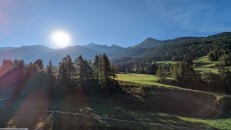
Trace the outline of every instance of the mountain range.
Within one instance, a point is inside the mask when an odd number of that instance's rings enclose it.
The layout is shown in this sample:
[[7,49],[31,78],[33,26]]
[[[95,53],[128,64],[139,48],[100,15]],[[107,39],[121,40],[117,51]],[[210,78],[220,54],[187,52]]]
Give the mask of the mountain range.
[[44,62],[44,64],[47,64],[49,60],[52,60],[53,64],[57,65],[61,59],[65,56],[69,54],[72,58],[76,58],[80,55],[87,59],[93,59],[95,55],[105,53],[111,58],[126,57],[132,57],[155,56],[164,52],[171,46],[175,46],[180,47],[184,44],[191,43],[196,45],[196,43],[211,40],[222,39],[220,38],[226,37],[231,38],[231,32],[224,32],[219,34],[213,35],[206,37],[182,37],[174,39],[168,40],[159,40],[152,38],[148,38],[146,39],[142,42],[134,46],[125,48],[115,45],[110,46],[104,45],[99,45],[94,43],[90,43],[90,44],[82,46],[78,45],[60,49],[53,49],[46,46],[40,44],[38,45],[27,46],[17,47],[0,47],[0,62],[5,59],[12,59],[10,60],[18,59],[22,59],[27,63],[35,61],[37,59],[42,59]]

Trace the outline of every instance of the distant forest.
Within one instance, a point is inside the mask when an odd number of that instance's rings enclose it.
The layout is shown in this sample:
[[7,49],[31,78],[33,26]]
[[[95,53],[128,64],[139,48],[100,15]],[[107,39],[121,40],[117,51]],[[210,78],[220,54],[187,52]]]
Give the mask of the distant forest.
[[[113,58],[112,63],[117,65],[118,70],[121,72],[125,72],[125,71],[129,72],[150,73],[154,73],[151,70],[153,64],[157,61],[186,61],[193,60],[200,57],[208,55],[209,61],[219,61],[221,66],[231,66],[231,33],[226,32],[219,34],[201,38],[193,38],[191,37],[179,38],[172,40],[161,41],[157,42],[154,47],[150,46],[154,41],[149,39],[142,43],[130,49],[125,53],[123,57]],[[145,46],[145,49],[140,47]]]

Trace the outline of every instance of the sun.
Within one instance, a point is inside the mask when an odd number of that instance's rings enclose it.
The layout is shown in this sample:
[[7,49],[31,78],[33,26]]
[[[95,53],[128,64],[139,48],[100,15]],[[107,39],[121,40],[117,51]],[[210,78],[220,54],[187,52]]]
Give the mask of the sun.
[[65,31],[59,30],[58,31],[54,31],[51,35],[51,41],[55,47],[60,48],[64,48],[71,45],[71,37],[69,33]]

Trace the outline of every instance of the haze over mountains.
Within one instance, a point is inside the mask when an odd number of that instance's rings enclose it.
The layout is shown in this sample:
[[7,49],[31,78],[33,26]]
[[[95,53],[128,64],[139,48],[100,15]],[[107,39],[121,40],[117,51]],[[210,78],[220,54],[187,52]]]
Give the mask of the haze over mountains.
[[[115,45],[110,46],[104,45],[100,45],[93,43],[91,43],[87,45],[82,46],[78,45],[60,49],[52,49],[46,46],[42,45],[25,46],[19,47],[0,47],[0,61],[4,60],[5,59],[12,59],[10,60],[19,59],[23,59],[27,63],[35,61],[37,59],[42,59],[44,62],[44,64],[47,64],[49,60],[52,60],[53,64],[57,65],[61,59],[65,56],[69,54],[72,58],[76,58],[80,55],[87,59],[93,59],[95,55],[105,53],[111,58],[125,57],[135,57],[140,56],[140,57],[150,55],[156,56],[154,55],[160,52],[162,52],[169,47],[167,46],[169,45],[181,44],[199,42],[212,37],[213,38],[219,38],[222,36],[231,37],[231,33],[229,32],[225,32],[219,34],[206,37],[182,37],[170,40],[163,40],[163,41],[151,38],[148,38],[144,40],[144,41],[140,43],[135,45],[136,46],[126,48]],[[164,46],[165,48],[162,47]]]
[[72,46],[60,49],[53,49],[43,45],[24,46],[20,47],[1,47],[0,50],[0,61],[4,60],[5,59],[12,59],[10,60],[18,59],[22,59],[27,63],[35,61],[37,59],[42,59],[46,65],[50,59],[56,65],[58,64],[61,59],[65,56],[69,54],[72,58],[76,58],[80,55],[87,59],[93,59],[95,55],[99,54],[106,53],[108,56],[113,57],[120,53],[124,52],[127,49],[116,45],[108,46],[104,45],[100,45],[92,43],[89,44],[84,46],[76,45],[77,46]]

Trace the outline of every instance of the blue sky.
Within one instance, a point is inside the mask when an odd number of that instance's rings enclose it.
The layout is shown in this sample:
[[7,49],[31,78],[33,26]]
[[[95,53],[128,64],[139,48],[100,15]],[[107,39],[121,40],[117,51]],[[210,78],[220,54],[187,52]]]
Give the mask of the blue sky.
[[115,44],[126,47],[134,45],[141,42],[148,37],[162,40],[165,39],[170,39],[183,36],[205,36],[231,30],[231,7],[230,9],[231,1],[229,0],[0,0],[0,46],[16,46],[40,44],[53,47],[50,41],[50,35],[55,30],[64,30],[70,33],[72,37],[72,45],[85,45],[92,42],[95,43],[109,45]]

